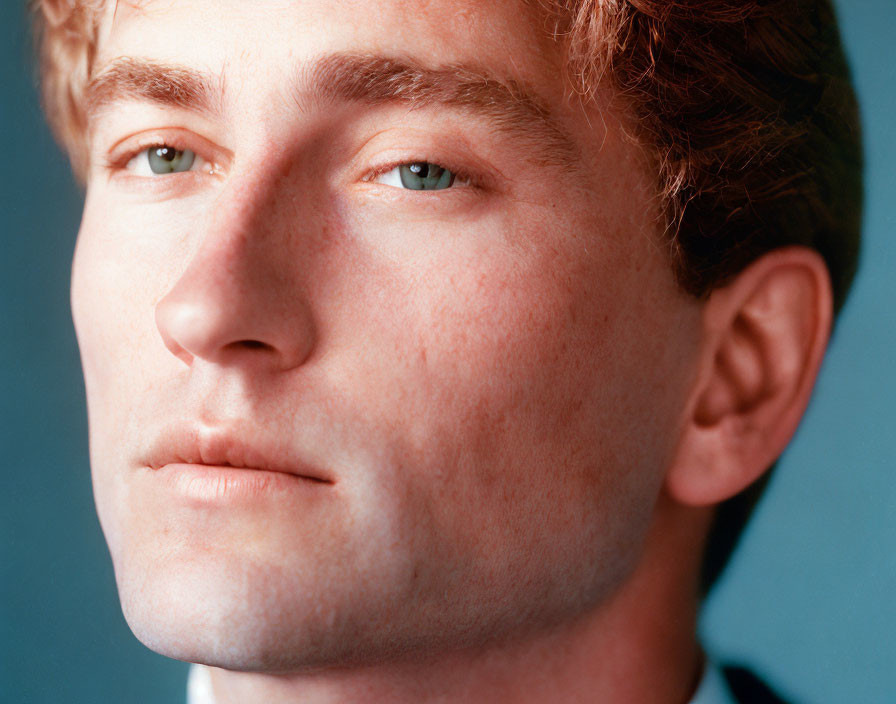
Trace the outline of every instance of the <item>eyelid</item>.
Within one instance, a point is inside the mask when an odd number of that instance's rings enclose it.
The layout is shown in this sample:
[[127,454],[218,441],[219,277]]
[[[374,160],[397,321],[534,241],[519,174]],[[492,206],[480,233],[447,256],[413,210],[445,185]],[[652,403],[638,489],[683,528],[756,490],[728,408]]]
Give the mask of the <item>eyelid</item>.
[[[228,157],[224,150],[215,147],[207,140],[193,133],[180,130],[152,130],[120,140],[110,149],[104,165],[110,172],[124,172],[133,159],[149,149],[167,146],[179,151],[188,150],[193,151],[199,161],[206,163],[210,168],[206,169],[193,168],[189,171],[180,173],[198,173],[219,174],[223,169],[222,162],[226,161],[224,157]],[[173,173],[168,177],[178,175]]]
[[469,181],[472,188],[490,192],[504,192],[509,190],[515,181],[505,170],[506,166],[502,162],[513,158],[512,154],[496,146],[491,134],[482,132],[474,127],[465,129],[452,120],[441,120],[437,111],[432,120],[421,122],[408,119],[406,112],[402,111],[393,123],[390,119],[381,127],[377,125],[352,154],[350,171],[356,180],[367,182],[378,175],[403,164],[426,162],[440,166]]
[[[452,191],[504,192],[508,186],[508,180],[498,165],[481,157],[467,145],[454,139],[447,141],[432,138],[429,134],[424,135],[422,143],[416,135],[401,134],[393,144],[404,145],[380,148],[370,145],[356,156],[356,166],[361,172],[360,181],[374,186],[383,185],[374,181],[377,177],[400,166],[416,163],[429,163],[451,171],[461,183],[450,188],[422,193],[423,198],[437,193],[447,197]],[[412,189],[399,189],[392,187],[412,194]],[[413,143],[420,143],[420,148]]]
[[[452,188],[440,190],[451,190],[455,188],[481,188],[480,181],[470,170],[453,166],[443,160],[407,158],[373,168],[362,180],[373,183],[382,183],[376,179],[400,167],[417,163],[424,163],[440,167],[454,174],[456,186],[452,184]],[[435,193],[439,191],[430,191],[426,193]],[[393,186],[389,187],[398,188]]]

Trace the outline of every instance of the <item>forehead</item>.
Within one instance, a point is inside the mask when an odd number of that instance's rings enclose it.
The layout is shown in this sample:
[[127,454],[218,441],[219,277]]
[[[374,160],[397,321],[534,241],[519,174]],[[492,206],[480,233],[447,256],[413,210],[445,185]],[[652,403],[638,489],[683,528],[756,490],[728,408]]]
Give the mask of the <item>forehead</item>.
[[145,52],[159,58],[171,58],[205,64],[220,64],[226,59],[233,59],[235,49],[240,60],[230,70],[276,55],[301,61],[302,57],[340,50],[365,50],[388,54],[411,55],[421,62],[472,61],[495,64],[529,81],[550,75],[556,85],[555,62],[557,52],[541,12],[523,0],[464,0],[448,2],[404,2],[396,0],[220,0],[214,3],[198,3],[181,0],[121,0],[107,4],[101,26],[98,64],[109,58],[133,52]]
[[[223,0],[213,3],[196,3],[185,0],[120,1],[108,5],[102,21],[99,50],[93,73],[99,76],[123,57],[147,58],[163,66],[183,66],[200,71],[214,82],[211,93],[223,96],[230,110],[271,112],[305,88],[316,95],[312,73],[323,57],[358,54],[399,59],[424,71],[377,77],[379,83],[424,81],[439,77],[425,69],[440,71],[450,79],[459,74],[472,75],[479,109],[491,101],[496,124],[517,128],[524,142],[553,151],[553,157],[540,148],[533,158],[550,163],[594,167],[598,152],[607,144],[606,117],[626,120],[611,91],[601,87],[598,100],[585,107],[568,87],[558,40],[552,36],[544,9],[525,0],[484,0],[449,2],[278,0],[257,1]],[[434,83],[457,90],[457,79]],[[407,104],[423,103],[412,98]]]

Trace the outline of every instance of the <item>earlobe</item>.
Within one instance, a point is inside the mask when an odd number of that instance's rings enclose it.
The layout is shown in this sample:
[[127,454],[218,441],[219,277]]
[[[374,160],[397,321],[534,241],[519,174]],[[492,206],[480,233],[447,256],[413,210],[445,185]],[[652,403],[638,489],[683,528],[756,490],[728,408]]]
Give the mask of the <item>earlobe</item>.
[[685,424],[674,459],[666,475],[666,490],[672,498],[686,505],[708,505],[718,503],[740,492],[771,466],[789,442],[808,403],[829,336],[833,313],[831,287],[826,267],[820,255],[808,248],[792,247],[771,252],[753,263],[730,283],[714,291],[704,306],[702,354]]

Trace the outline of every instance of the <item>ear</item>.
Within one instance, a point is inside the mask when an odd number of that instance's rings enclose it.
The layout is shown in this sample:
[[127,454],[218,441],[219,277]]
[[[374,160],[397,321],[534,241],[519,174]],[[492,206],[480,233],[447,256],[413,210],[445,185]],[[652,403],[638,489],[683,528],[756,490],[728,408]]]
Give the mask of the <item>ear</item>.
[[716,504],[740,492],[770,467],[787,446],[805,410],[826,348],[833,316],[831,286],[827,269],[819,253],[800,246],[772,251],[750,265],[728,284],[712,292],[703,309],[703,337],[695,384],[689,400],[685,423],[665,484],[666,492],[679,503],[694,506]]
[[73,3],[69,0],[40,0],[37,4],[50,26],[55,27],[63,24],[70,17],[74,10]]

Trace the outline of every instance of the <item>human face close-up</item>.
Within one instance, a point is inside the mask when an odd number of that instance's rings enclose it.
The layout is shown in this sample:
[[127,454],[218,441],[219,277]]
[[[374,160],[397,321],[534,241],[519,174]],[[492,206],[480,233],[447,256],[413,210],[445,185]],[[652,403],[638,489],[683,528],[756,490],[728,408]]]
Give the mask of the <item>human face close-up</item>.
[[662,235],[653,175],[608,90],[586,106],[564,85],[561,57],[536,10],[518,2],[228,2],[123,2],[103,21],[91,95],[89,188],[73,267],[72,304],[86,381],[94,491],[126,618],[140,640],[171,657],[236,669],[298,671],[347,663],[368,663],[441,649],[473,649],[567,623],[605,603],[636,564],[683,414],[698,336],[699,305],[678,290]]

